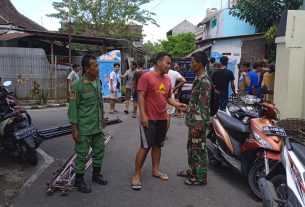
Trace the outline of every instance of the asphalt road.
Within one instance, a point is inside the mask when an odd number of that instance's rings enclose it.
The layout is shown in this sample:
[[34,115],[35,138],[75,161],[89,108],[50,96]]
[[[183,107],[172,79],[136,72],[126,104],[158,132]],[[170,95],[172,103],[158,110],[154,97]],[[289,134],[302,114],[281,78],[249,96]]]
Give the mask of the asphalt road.
[[[195,207],[203,206],[208,207],[227,207],[238,206],[257,207],[262,205],[252,193],[247,183],[247,179],[242,177],[237,173],[232,171],[225,166],[217,168],[209,167],[208,176],[208,184],[204,186],[187,187],[184,183],[184,178],[176,177],[176,172],[186,168],[187,164],[186,153],[186,147],[187,129],[184,124],[184,119],[172,118],[172,124],[169,133],[169,138],[166,142],[162,152],[161,165],[161,170],[169,175],[169,181],[163,181],[151,176],[151,160],[149,155],[142,169],[142,191],[133,191],[131,188],[131,180],[133,173],[135,155],[140,143],[139,134],[139,120],[124,114],[122,104],[117,107],[121,112],[114,116],[108,116],[111,118],[118,116],[123,122],[119,124],[107,127],[105,131],[113,137],[106,149],[102,171],[104,176],[108,177],[109,183],[106,187],[91,182],[91,169],[89,169],[85,175],[87,183],[91,185],[93,191],[89,194],[83,194],[75,191],[70,193],[66,196],[60,196],[60,194],[46,195],[46,182],[51,179],[53,173],[73,152],[73,143],[71,135],[63,136],[44,141],[40,148],[55,160],[29,187],[25,187],[15,200],[12,205],[16,207],[51,207],[104,206],[122,206],[130,207],[143,206],[152,207],[156,206]],[[35,126],[40,129],[67,124],[66,112],[67,108],[57,108],[59,109],[39,110],[30,111]],[[40,164],[36,167],[24,166],[27,177],[29,177],[38,170],[44,163],[44,159],[40,155]]]

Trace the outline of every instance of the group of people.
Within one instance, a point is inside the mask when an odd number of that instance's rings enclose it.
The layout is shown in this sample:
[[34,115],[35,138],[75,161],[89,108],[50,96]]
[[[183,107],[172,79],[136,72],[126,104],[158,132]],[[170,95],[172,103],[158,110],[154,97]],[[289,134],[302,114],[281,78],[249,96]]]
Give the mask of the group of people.
[[[133,96],[133,117],[136,117],[138,107],[140,111],[140,128],[139,132],[140,138],[140,147],[136,153],[134,174],[130,185],[134,191],[142,189],[141,170],[149,151],[151,150],[152,162],[152,176],[162,180],[168,180],[169,176],[160,170],[161,150],[164,144],[170,121],[170,115],[182,110],[185,114],[185,123],[188,128],[188,134],[186,147],[187,151],[188,168],[177,172],[177,176],[186,177],[185,184],[192,186],[203,185],[207,184],[207,157],[206,132],[210,123],[210,101],[213,88],[220,92],[220,109],[224,109],[228,101],[228,87],[231,86],[232,92],[235,96],[234,74],[227,69],[228,57],[222,56],[219,63],[215,63],[215,59],[211,58],[209,67],[207,67],[208,57],[204,52],[197,52],[192,55],[191,69],[196,76],[192,86],[190,100],[188,105],[179,102],[176,96],[186,80],[178,71],[180,67],[179,63],[174,64],[174,70],[170,69],[172,62],[172,56],[164,51],[151,60],[152,64],[150,70],[145,70],[142,62],[131,61],[131,67],[123,75],[117,76],[121,65],[115,62],[113,72],[111,72],[109,85],[110,91],[110,108],[109,113],[116,113],[115,106],[118,77],[126,79],[126,99],[124,112],[128,114],[129,102]],[[96,57],[89,55],[85,55],[82,60],[83,76],[72,84],[69,93],[70,102],[68,112],[68,119],[72,126],[72,136],[75,142],[75,151],[77,155],[74,168],[76,175],[75,186],[80,192],[87,193],[91,192],[91,188],[84,182],[85,160],[90,147],[93,151],[93,169],[92,180],[102,185],[106,185],[109,181],[100,173],[104,152],[104,136],[103,131],[105,124],[103,100],[100,81],[98,77],[99,73]],[[264,77],[261,73],[261,69],[268,66],[256,62],[250,70],[250,63],[244,62],[240,64],[239,93],[244,94],[258,95],[260,82],[264,82]],[[75,72],[80,69],[77,65]],[[74,73],[67,78],[73,77]]]
[[[239,66],[238,95],[239,97],[247,95],[252,95],[261,98],[266,95],[266,100],[272,102],[272,97],[264,94],[267,92],[262,89],[274,89],[274,70],[270,70],[267,59],[262,59],[261,61],[252,63],[252,69],[250,62],[245,61],[240,63]],[[215,62],[215,57],[210,58],[210,64],[207,69],[207,73],[210,78],[215,86],[215,88],[220,94],[220,110],[225,110],[226,106],[228,102],[229,94],[229,85],[233,96],[236,96],[236,91],[234,82],[235,78],[233,72],[227,68],[228,62],[228,57],[222,56],[219,62]]]
[[[129,82],[127,95],[133,96],[133,101],[139,107],[140,113],[140,147],[136,153],[135,162],[135,169],[131,184],[132,190],[139,190],[142,188],[141,175],[141,169],[148,153],[151,149],[152,163],[152,176],[162,180],[169,180],[168,175],[160,170],[161,152],[169,125],[169,118],[168,111],[174,113],[176,108],[180,111],[185,112],[185,123],[188,128],[187,154],[189,167],[185,170],[177,172],[178,176],[186,177],[185,185],[203,185],[207,183],[207,150],[205,142],[206,136],[206,131],[210,121],[209,110],[212,83],[206,74],[205,67],[208,61],[207,55],[203,52],[197,52],[192,55],[192,68],[196,75],[196,78],[193,84],[191,99],[188,106],[176,100],[175,95],[181,86],[185,83],[185,79],[178,72],[169,69],[172,63],[172,56],[164,51],[155,56],[153,69],[145,72],[142,63],[132,62],[131,68],[122,75],[121,78],[126,78],[127,85],[131,75],[133,80]],[[72,134],[75,144],[76,159],[75,164],[75,171],[76,175],[75,186],[80,192],[87,193],[91,192],[91,188],[84,182],[85,164],[85,159],[90,147],[93,149],[93,165],[92,180],[102,185],[106,185],[109,181],[100,173],[104,152],[104,136],[103,131],[105,124],[103,100],[100,81],[98,77],[98,65],[96,57],[89,55],[85,55],[82,60],[83,76],[78,80],[72,84],[69,94],[70,102],[68,112],[68,119],[72,126]],[[109,79],[112,83],[117,80],[116,75]],[[128,103],[125,103],[125,113],[128,113]],[[110,87],[111,93],[115,93],[114,87]],[[116,108],[110,107],[110,112],[114,112]],[[133,114],[136,113],[135,104]]]
[[[252,69],[250,62],[245,61],[240,63],[239,66],[240,73],[239,84],[238,89],[239,87],[239,93],[241,96],[246,95],[252,95],[261,98],[265,95],[265,91],[263,91],[264,87],[269,89],[273,89],[274,87],[274,67],[270,67],[267,60],[265,59],[260,60],[262,61],[254,62],[252,65]],[[267,96],[268,101],[272,102],[272,97]]]

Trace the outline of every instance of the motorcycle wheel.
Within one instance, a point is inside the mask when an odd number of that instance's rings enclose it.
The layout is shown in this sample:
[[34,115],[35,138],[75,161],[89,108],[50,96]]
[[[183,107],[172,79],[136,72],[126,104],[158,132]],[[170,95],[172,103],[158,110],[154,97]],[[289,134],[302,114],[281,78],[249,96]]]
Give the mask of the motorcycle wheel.
[[38,161],[38,155],[36,150],[30,149],[32,150],[28,150],[25,156],[26,160],[32,165],[34,166],[37,165]]
[[208,149],[208,162],[211,166],[218,167],[222,165],[222,162],[216,159],[213,154],[211,150]]
[[264,161],[260,161],[255,163],[254,164],[251,168],[248,175],[248,182],[253,193],[260,199],[262,199],[262,194],[259,187],[258,181],[261,177],[265,177],[266,176],[265,169]]
[[276,192],[279,199],[283,200],[287,200],[288,198],[288,190],[286,176],[281,174],[282,175],[277,175],[270,180],[274,186]]

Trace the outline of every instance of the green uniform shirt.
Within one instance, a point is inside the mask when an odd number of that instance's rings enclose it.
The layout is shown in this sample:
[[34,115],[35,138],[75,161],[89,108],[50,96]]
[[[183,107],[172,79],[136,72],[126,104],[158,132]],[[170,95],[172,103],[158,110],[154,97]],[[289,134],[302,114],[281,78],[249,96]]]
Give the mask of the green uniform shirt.
[[69,103],[68,116],[69,122],[72,124],[76,124],[81,135],[90,135],[95,134],[102,131],[102,125],[101,121],[104,115],[104,110],[101,89],[101,85],[99,80],[97,77],[94,81],[89,81],[85,74],[81,79],[79,79],[76,83],[72,85],[70,101]]
[[185,120],[185,122],[188,127],[203,131],[207,130],[208,127],[210,122],[210,106],[211,90],[212,84],[205,74],[203,74],[199,77],[196,77],[193,84],[192,89],[191,95],[188,107],[186,111]]

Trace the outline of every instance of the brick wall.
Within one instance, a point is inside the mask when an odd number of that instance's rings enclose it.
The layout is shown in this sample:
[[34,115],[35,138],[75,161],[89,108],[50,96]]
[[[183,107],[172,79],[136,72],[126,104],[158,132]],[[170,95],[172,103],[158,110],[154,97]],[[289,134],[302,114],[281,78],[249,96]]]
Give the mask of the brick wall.
[[265,45],[264,41],[261,36],[257,37],[247,37],[242,39],[241,57],[241,61],[250,61],[251,64],[256,61],[261,60],[259,59],[265,58]]

